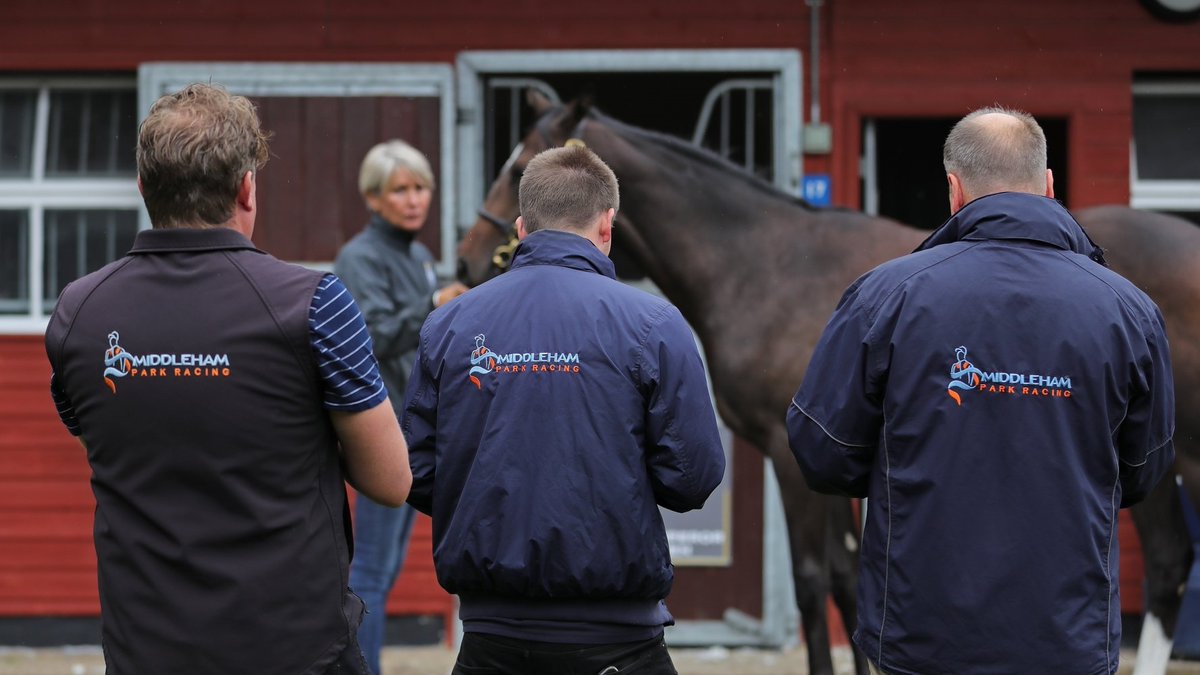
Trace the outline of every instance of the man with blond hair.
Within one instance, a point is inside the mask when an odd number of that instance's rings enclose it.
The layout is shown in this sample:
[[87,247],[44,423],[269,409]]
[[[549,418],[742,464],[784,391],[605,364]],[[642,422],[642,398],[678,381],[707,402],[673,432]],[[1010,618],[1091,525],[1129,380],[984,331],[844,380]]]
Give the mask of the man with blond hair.
[[1118,509],[1142,500],[1173,463],[1174,402],[1170,359],[1162,316],[1150,298],[1105,265],[1102,253],[1054,196],[1044,134],[1034,118],[1020,111],[987,107],[965,116],[951,131],[943,148],[952,217],[912,254],[874,268],[848,289],[819,342],[787,416],[791,447],[811,488],[869,499],[861,550],[856,644],[878,670],[895,675],[1050,673],[1069,675],[1106,675],[1117,671],[1120,640],[1117,529]]
[[62,420],[87,450],[96,502],[94,537],[98,565],[103,647],[108,672],[117,675],[186,673],[190,675],[337,674],[367,675],[355,634],[363,607],[347,586],[350,538],[344,479],[382,504],[403,504],[411,482],[406,447],[378,372],[361,314],[336,277],[278,261],[250,243],[257,212],[256,175],[267,159],[267,143],[252,102],[214,85],[196,84],[158,99],[141,126],[137,149],[138,182],[154,229],[139,232],[129,255],[65,287],[45,335],[52,370],[51,391]]
[[464,635],[454,672],[523,675],[582,673],[670,675],[676,673],[663,640],[664,626],[674,622],[664,602],[674,578],[659,505],[681,512],[700,507],[723,477],[724,459],[702,365],[692,334],[677,309],[665,301],[619,283],[609,256],[619,195],[614,173],[586,147],[567,147],[539,153],[526,167],[519,188],[518,245],[509,271],[432,313],[422,328],[418,359],[407,392],[403,426],[411,446],[414,484],[408,503],[433,517],[435,564],[441,586],[460,596]]

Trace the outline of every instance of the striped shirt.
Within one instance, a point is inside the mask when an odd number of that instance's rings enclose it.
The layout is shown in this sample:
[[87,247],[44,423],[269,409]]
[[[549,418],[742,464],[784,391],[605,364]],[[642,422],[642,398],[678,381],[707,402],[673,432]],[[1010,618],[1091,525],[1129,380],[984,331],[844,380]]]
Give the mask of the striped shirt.
[[[322,386],[323,405],[326,409],[347,412],[356,412],[370,409],[386,400],[388,394],[380,373],[364,318],[340,279],[335,274],[327,274],[318,285],[309,307],[309,326],[310,340]],[[73,405],[52,372],[50,390],[61,420],[71,434],[79,436],[81,432]]]
[[310,337],[323,388],[323,401],[326,409],[350,412],[367,410],[384,401],[388,395],[373,352],[373,346],[364,318],[341,280],[335,274],[327,274],[318,286],[309,309]]

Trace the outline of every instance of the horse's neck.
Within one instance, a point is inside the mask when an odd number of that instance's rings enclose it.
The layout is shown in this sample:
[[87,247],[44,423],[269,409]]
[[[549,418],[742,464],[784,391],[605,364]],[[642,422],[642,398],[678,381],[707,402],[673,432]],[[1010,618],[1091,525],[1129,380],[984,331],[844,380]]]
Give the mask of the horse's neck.
[[770,195],[740,175],[724,174],[720,167],[707,165],[655,142],[632,142],[614,133],[601,139],[595,148],[621,179],[621,212],[626,225],[618,226],[613,243],[628,253],[698,329],[720,317],[727,322],[736,288],[754,278],[769,279],[775,274],[783,274],[784,257],[768,254],[780,245],[801,256],[811,237],[805,230],[813,226],[811,213],[783,198]]

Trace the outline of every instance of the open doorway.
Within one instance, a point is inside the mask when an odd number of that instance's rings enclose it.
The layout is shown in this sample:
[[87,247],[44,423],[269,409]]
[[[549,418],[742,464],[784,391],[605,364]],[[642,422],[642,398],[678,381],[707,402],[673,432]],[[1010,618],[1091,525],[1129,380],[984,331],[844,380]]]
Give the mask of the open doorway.
[[[868,213],[885,216],[919,228],[932,230],[941,225],[950,215],[945,174],[942,163],[942,149],[945,138],[958,118],[931,117],[927,118],[868,118],[863,123],[863,157],[861,175],[862,210]],[[1048,166],[1054,173],[1055,197],[1069,207],[1067,149],[1067,121],[1063,118],[1038,119],[1047,137]]]

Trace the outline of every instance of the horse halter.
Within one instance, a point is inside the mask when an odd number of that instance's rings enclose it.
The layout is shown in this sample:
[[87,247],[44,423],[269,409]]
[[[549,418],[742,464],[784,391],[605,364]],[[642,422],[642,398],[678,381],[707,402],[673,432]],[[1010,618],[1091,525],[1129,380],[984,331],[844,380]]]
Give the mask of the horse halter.
[[[517,233],[515,221],[504,220],[481,207],[478,211],[478,215],[499,230],[505,241],[494,249],[491,261],[493,266],[501,273],[505,272],[510,267],[514,252],[520,241]],[[582,136],[589,115],[585,115],[579,121],[568,136],[562,147],[587,147]],[[547,147],[555,147],[547,129],[548,125],[544,117],[537,124],[536,129]]]

